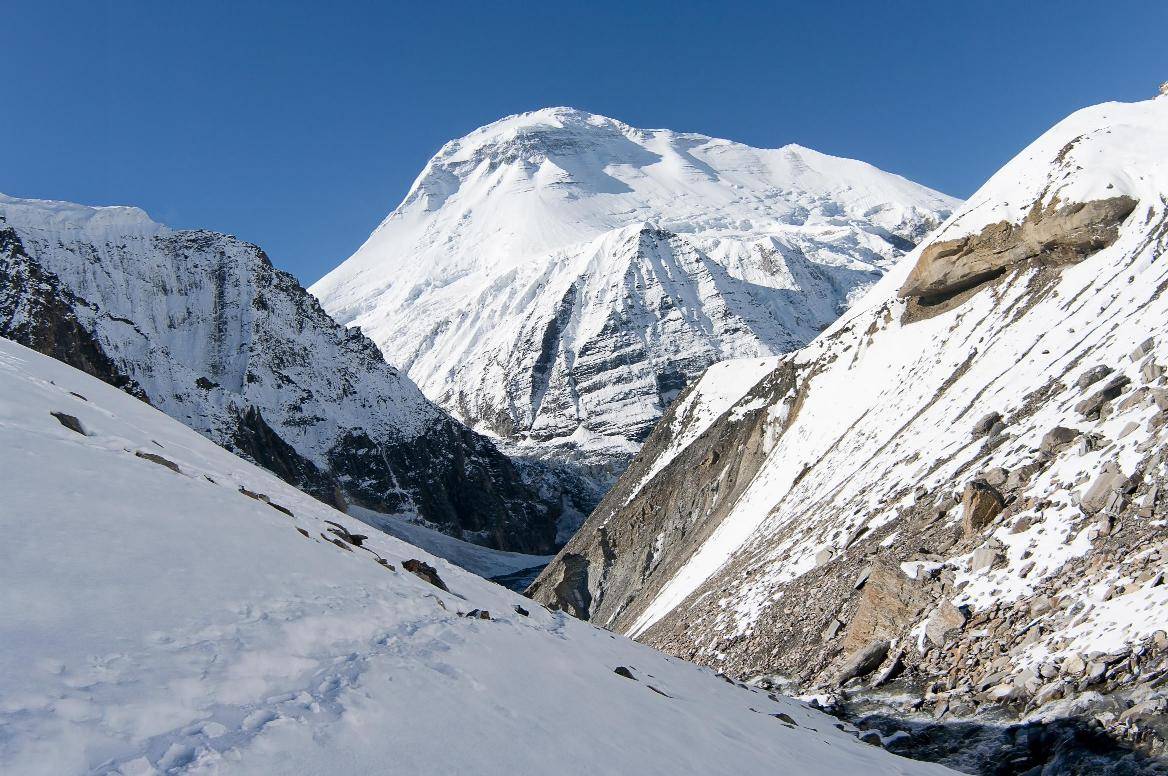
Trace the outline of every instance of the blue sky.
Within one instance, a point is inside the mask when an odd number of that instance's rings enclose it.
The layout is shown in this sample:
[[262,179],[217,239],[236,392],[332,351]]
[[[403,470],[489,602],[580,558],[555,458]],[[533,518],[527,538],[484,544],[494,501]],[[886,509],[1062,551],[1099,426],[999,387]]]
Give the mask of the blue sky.
[[0,4],[4,26],[4,106],[0,113],[0,190],[11,195],[72,200],[90,204],[136,204],[171,226],[215,228],[257,243],[307,285],[348,256],[400,200],[425,162],[445,141],[505,115],[551,105],[572,105],[642,126],[695,131],[767,147],[796,142],[825,152],[862,159],[957,196],[966,196],[1021,147],[1071,110],[1106,100],[1144,100],[1168,77],[1168,1],[965,2],[564,3],[222,2],[4,2]]

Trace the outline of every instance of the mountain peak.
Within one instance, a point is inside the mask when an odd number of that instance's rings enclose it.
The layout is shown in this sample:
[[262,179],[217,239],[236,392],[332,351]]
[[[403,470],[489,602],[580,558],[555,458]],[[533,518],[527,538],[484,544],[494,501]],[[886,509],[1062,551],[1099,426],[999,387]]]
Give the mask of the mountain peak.
[[850,297],[954,208],[955,200],[869,165],[814,152],[796,145],[763,150],[694,133],[638,129],[613,119],[573,108],[555,107],[507,117],[446,144],[425,168],[405,200],[355,254],[310,289],[340,322],[359,325],[438,402],[481,430],[525,444],[601,452],[605,464],[625,459],[679,388],[711,362],[734,355],[763,356],[802,345],[833,320]]

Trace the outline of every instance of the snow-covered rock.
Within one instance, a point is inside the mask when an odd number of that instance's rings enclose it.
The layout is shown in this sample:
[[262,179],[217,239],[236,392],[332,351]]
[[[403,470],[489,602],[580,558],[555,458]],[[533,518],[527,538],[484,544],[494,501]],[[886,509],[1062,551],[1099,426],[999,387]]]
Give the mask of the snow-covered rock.
[[529,453],[623,467],[670,401],[711,363],[734,357],[764,357],[801,347],[837,317],[850,300],[949,213],[956,203],[950,198],[857,161],[832,157],[796,145],[766,151],[697,134],[637,129],[612,119],[564,107],[505,118],[444,146],[425,167],[406,197],[353,256],[310,288],[339,322],[359,325],[431,398],[467,423]]
[[[810,346],[773,362],[731,362],[710,370],[671,407],[623,478],[533,588],[536,598],[734,675],[782,674],[809,687],[832,687],[847,660],[875,642],[892,641],[887,660],[903,662],[916,706],[943,716],[1007,703],[1018,713],[1055,699],[1099,691],[1117,700],[1168,669],[1168,593],[1162,570],[1167,555],[1168,339],[1168,208],[1168,100],[1107,104],[1078,111],[1043,135],[989,180],[957,213]],[[948,618],[943,639],[927,639],[929,629],[951,606],[962,613]],[[1132,742],[1159,741],[1146,730],[1124,727],[1111,732]],[[1058,668],[1095,661],[1094,672]]]
[[376,346],[356,329],[339,327],[291,276],[275,269],[260,248],[225,235],[199,230],[172,231],[131,207],[94,207],[0,196],[0,333],[123,387],[215,441],[250,458],[316,496],[339,506],[350,502],[382,512],[420,519],[457,536],[503,549],[547,553],[555,547],[556,521],[563,510],[559,493],[538,494],[489,440],[471,431],[426,399],[410,379],[385,362]]
[[[5,538],[0,583],[0,772],[8,774],[415,774],[636,773],[942,774],[948,770],[896,757],[835,727],[837,721],[796,701],[735,686],[702,669],[546,609],[391,537],[379,533],[352,545],[363,525],[228,452],[158,411],[85,373],[0,338],[0,530]],[[449,593],[402,569],[412,558],[435,567]],[[474,609],[489,610],[489,620],[459,616]]]

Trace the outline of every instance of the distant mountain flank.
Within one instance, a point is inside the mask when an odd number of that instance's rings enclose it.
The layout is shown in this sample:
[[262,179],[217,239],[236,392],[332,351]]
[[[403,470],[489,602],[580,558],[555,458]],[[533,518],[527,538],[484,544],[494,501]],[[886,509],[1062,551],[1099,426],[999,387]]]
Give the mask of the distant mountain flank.
[[860,162],[832,157],[796,145],[766,151],[697,134],[637,129],[616,120],[569,108],[551,108],[500,120],[445,145],[426,165],[406,197],[353,256],[309,289],[339,322],[359,326],[430,398],[516,454],[580,462],[602,479],[621,470],[670,402],[709,365],[731,357],[768,357],[802,346],[838,317],[852,299],[953,210],[956,200]]
[[354,504],[389,515],[419,520],[461,538],[505,550],[545,554],[556,547],[557,523],[566,512],[574,526],[580,510],[547,473],[521,471],[486,438],[470,430],[426,399],[409,378],[385,362],[376,346],[357,330],[339,327],[290,275],[276,270],[260,248],[229,236],[202,230],[171,230],[130,207],[94,207],[0,196],[0,335],[41,351],[130,392],[224,446],[273,471],[292,484],[339,508]]

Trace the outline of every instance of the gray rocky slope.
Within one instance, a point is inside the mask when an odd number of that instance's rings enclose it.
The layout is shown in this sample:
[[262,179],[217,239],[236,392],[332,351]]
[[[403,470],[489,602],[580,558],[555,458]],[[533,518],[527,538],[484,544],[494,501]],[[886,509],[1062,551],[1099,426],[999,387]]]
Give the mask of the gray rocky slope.
[[200,230],[174,231],[154,222],[137,208],[93,208],[65,203],[0,197],[0,333],[129,391],[220,444],[260,464],[322,500],[343,508],[350,502],[382,513],[407,517],[476,543],[522,552],[547,553],[556,545],[556,521],[573,507],[556,479],[541,471],[522,472],[487,439],[471,431],[427,400],[410,380],[385,362],[376,346],[358,330],[339,327],[291,276],[275,269],[260,248],[225,235]]
[[1106,750],[1115,773],[1158,768],[1127,749],[1164,753],[1168,702],[1168,382],[1168,295],[1168,97],[1134,104],[1109,103],[1072,114],[1020,153],[839,321],[802,351],[768,361],[730,362],[711,368],[672,405],[620,482],[528,591],[536,599],[740,678],[828,698],[887,733],[902,730],[889,745],[985,773],[1098,771],[1092,752]]

